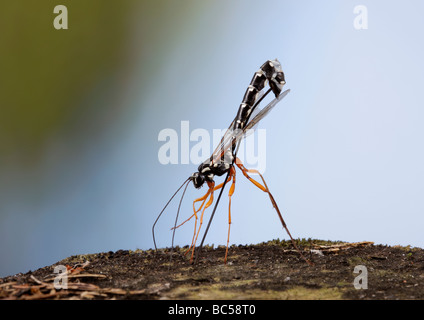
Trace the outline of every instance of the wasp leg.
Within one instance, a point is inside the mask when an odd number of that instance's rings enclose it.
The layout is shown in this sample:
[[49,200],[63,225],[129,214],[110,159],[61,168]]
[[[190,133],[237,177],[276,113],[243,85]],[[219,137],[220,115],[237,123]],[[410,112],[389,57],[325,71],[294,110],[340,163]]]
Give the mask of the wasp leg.
[[[224,182],[214,187],[214,183],[212,183],[208,182],[210,197],[208,201],[203,209],[200,217],[200,221],[197,233],[193,242],[189,249],[190,250],[191,249],[192,250],[192,254],[189,262],[193,262],[194,253],[195,245],[197,241],[198,236],[200,232],[201,227],[203,223],[203,218],[205,210],[213,203],[213,195],[214,191],[221,189],[224,185]],[[229,176],[226,182],[229,182],[232,178]],[[199,211],[201,208],[200,206]]]
[[[199,199],[194,200],[193,205],[193,209],[194,213],[187,219],[177,226],[170,229],[173,230],[177,228],[178,228],[190,220],[194,217],[195,217],[194,232],[191,246],[188,249],[184,254],[185,255],[190,251],[193,244],[196,233],[197,225],[197,218],[198,220],[197,214],[202,208],[206,201],[206,200],[210,193],[210,188],[207,193],[202,197],[198,198]],[[203,201],[199,208],[199,209],[196,210],[195,207],[195,203],[201,201]]]
[[[193,201],[193,209],[194,213],[187,219],[178,225],[178,226],[171,228],[171,230],[178,228],[190,220],[194,217],[196,216],[196,220],[197,218],[197,213],[201,210],[203,206],[206,201],[206,200],[210,193],[210,190],[208,190],[208,191],[204,196],[197,199]],[[201,201],[203,201],[199,208],[199,209],[196,210],[195,207],[195,203]]]
[[230,234],[231,218],[231,198],[234,193],[235,188],[236,176],[236,172],[234,167],[231,167],[231,169],[229,179],[233,178],[232,179],[232,184],[229,191],[229,211],[228,222],[229,220],[227,242],[226,251],[224,261],[225,265],[227,261],[228,250]]
[[[289,236],[293,245],[295,248],[299,253],[304,260],[310,265],[313,265],[310,261],[306,259],[302,253],[298,248],[295,241],[292,236],[283,218],[276,202],[274,198],[270,192],[266,183],[261,173],[258,171],[254,169],[246,169],[238,157],[235,162],[246,178],[248,179],[256,186],[260,189],[268,194],[270,199],[273,206],[276,210],[283,227],[285,229]],[[258,174],[261,178],[262,179],[263,185],[252,178],[250,177],[248,173]]]
[[[192,216],[191,216],[186,220],[178,226],[178,227],[182,225],[194,217],[195,217],[194,231],[191,245],[185,253],[184,255],[186,255],[193,248],[194,251],[194,246],[196,234],[197,224],[198,217],[197,214],[203,207],[209,195],[210,196],[212,192],[213,194],[213,189],[214,189],[213,185],[209,185],[209,188],[207,192],[204,196],[193,201],[193,210],[194,212]],[[195,203],[201,201],[203,201],[202,202],[200,206],[196,211],[195,204]],[[208,205],[209,201],[208,202],[203,210],[204,211]]]
[[[221,183],[213,188],[213,190],[211,190],[211,186],[209,184],[209,188],[208,191],[204,196],[193,201],[193,208],[194,214],[191,216],[186,220],[176,227],[177,228],[179,227],[188,221],[195,215],[197,220],[197,214],[202,208],[207,198],[210,194],[212,191],[212,193],[217,190],[218,190],[223,187],[224,183]],[[203,201],[199,208],[196,211],[195,207],[195,203],[200,201]],[[226,181],[228,182],[231,180],[229,179]]]
[[[193,261],[195,246],[201,227],[203,223],[203,218],[205,210],[213,203],[213,194],[216,189],[220,186],[215,187],[213,182],[208,182],[209,190],[207,194],[208,195],[210,195],[208,201],[204,207],[200,216],[200,221],[198,229],[196,234],[196,224],[193,238],[192,243],[189,249],[190,251],[190,248],[192,252],[191,256],[190,261],[191,263]],[[197,221],[197,214],[196,216],[196,223]],[[200,206],[199,211],[201,208]]]

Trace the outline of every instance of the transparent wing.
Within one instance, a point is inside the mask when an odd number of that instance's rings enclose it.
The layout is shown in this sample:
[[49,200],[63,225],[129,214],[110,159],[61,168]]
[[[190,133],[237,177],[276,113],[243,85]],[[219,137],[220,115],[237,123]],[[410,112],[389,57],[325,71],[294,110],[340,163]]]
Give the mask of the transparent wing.
[[[222,137],[220,142],[212,154],[212,163],[215,158],[220,158],[225,151],[224,147],[234,138],[233,131],[232,129],[234,125],[235,119],[234,119]],[[264,94],[263,90],[259,92],[256,98],[256,102],[260,100]],[[259,108],[258,107],[259,103],[258,103],[252,113],[252,116],[257,114]]]
[[213,163],[220,159],[226,149],[226,147],[233,138],[233,130],[232,130],[235,120],[236,119],[234,119],[225,133],[222,137],[220,142],[214,151],[211,157]]
[[243,130],[243,132],[253,128],[256,124],[260,122],[278,103],[279,102],[290,92],[290,89],[288,89],[282,93],[276,98],[273,100],[263,109],[247,124]]
[[250,129],[253,129],[273,108],[290,92],[290,88],[282,93],[277,97],[271,101],[268,105],[258,112],[248,123],[243,130],[235,131],[231,130],[233,123],[226,132],[221,141],[212,155],[212,162],[219,161],[224,153],[231,147],[246,136],[246,132]]

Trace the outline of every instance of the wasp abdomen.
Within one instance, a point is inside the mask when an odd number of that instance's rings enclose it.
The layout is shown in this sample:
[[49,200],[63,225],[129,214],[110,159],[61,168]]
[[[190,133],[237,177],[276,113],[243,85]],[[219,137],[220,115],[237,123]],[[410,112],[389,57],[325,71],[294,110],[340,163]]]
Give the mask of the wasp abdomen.
[[253,106],[257,100],[259,92],[264,89],[264,88],[268,80],[271,89],[276,97],[279,95],[285,82],[284,74],[281,68],[281,65],[277,59],[266,61],[254,75],[249,86],[246,91],[236,117],[233,129],[235,130],[244,128],[245,124],[247,123],[252,112]]

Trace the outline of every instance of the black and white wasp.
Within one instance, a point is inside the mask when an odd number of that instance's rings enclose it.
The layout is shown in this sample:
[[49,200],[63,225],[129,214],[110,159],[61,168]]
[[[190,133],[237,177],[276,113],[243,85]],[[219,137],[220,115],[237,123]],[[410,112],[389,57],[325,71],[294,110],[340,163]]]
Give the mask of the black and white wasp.
[[[186,254],[191,251],[190,261],[193,262],[194,253],[197,241],[203,221],[204,212],[214,201],[214,192],[221,189],[199,248],[196,254],[196,259],[201,249],[223,191],[227,182],[232,182],[229,192],[229,219],[227,243],[224,261],[227,261],[231,222],[231,198],[235,190],[236,174],[235,165],[241,170],[244,176],[260,189],[268,194],[272,204],[276,210],[283,227],[288,234],[295,248],[306,261],[311,264],[302,254],[290,233],[274,198],[271,193],[262,175],[258,170],[246,169],[237,156],[238,147],[240,142],[245,136],[246,132],[251,129],[269,113],[291,90],[281,91],[285,83],[285,77],[279,61],[275,59],[266,61],[254,75],[246,91],[236,116],[213,153],[210,157],[200,164],[197,171],[190,176],[178,189],[169,200],[158,216],[152,227],[153,239],[156,248],[154,229],[157,222],[166,208],[181,188],[185,186],[180,202],[173,230],[195,217],[193,240]],[[207,183],[208,190],[205,195],[193,201],[193,215],[177,226],[179,211],[185,192],[190,180],[197,189]],[[270,103],[250,119],[258,104],[272,91],[275,97]],[[214,176],[221,176],[227,174],[223,183],[215,185]],[[262,180],[262,184],[250,177],[249,173],[259,175]],[[264,94],[263,90],[266,85],[270,87]],[[196,209],[195,204],[200,201],[200,206]],[[199,219],[200,225],[196,227]],[[201,211],[200,217],[197,215]]]

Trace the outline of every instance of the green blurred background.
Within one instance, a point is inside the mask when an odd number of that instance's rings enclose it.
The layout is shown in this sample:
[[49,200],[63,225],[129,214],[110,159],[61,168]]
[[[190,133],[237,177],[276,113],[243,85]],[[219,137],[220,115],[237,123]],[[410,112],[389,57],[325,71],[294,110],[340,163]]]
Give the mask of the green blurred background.
[[[148,91],[149,79],[161,66],[161,60],[180,32],[184,32],[184,25],[179,25],[176,30],[174,20],[184,21],[184,15],[189,16],[194,9],[203,4],[186,1],[113,1],[109,0],[37,1],[18,0],[2,3],[0,13],[1,42],[0,63],[1,72],[0,85],[0,143],[2,164],[21,162],[28,169],[37,164],[44,145],[58,134],[65,134],[78,132],[85,137],[98,134],[117,125],[123,115],[124,103],[120,103],[132,84],[130,80],[134,70],[134,61],[148,60],[156,63],[143,64],[143,82],[138,85]],[[53,26],[53,8],[59,4],[67,6],[69,18],[69,30],[56,30]],[[102,102],[92,101],[93,97],[98,100],[95,90],[102,90]],[[135,32],[141,46],[134,45],[133,38]],[[159,28],[158,16],[164,24]],[[77,139],[77,143],[88,143]]]
[[[13,1],[2,4],[0,12],[1,44],[2,48],[0,56],[2,75],[0,79],[1,101],[0,117],[1,159],[3,163],[22,161],[28,169],[37,164],[45,143],[64,130],[90,130],[88,122],[83,127],[79,120],[88,114],[97,117],[101,115],[112,120],[113,115],[119,115],[119,106],[110,102],[104,105],[91,104],[87,101],[93,90],[101,81],[113,90],[119,83],[117,77],[124,67],[126,51],[124,35],[129,25],[125,23],[125,18],[133,3],[108,1]],[[59,3],[70,7],[70,28],[66,30],[56,30],[53,26],[53,8]]]
[[[21,271],[32,265],[36,266],[54,251],[66,247],[54,228],[70,230],[71,234],[65,242],[70,244],[84,237],[84,227],[71,227],[82,225],[94,225],[96,219],[102,219],[102,209],[95,213],[86,206],[64,210],[70,203],[78,203],[75,193],[82,192],[87,202],[96,202],[87,183],[93,176],[114,154],[112,145],[122,142],[132,115],[143,113],[143,107],[129,98],[150,91],[155,84],[151,77],[161,71],[162,61],[184,28],[185,17],[205,5],[194,1],[80,0],[41,1],[17,0],[0,3],[0,221],[2,238],[0,252],[0,275]],[[55,30],[53,20],[58,14],[52,12],[57,5],[65,5],[68,10],[68,30]],[[100,194],[100,202],[108,195]]]

